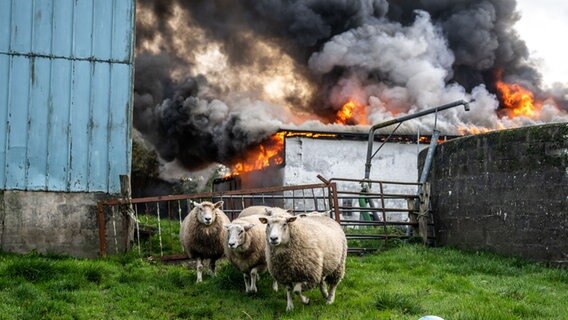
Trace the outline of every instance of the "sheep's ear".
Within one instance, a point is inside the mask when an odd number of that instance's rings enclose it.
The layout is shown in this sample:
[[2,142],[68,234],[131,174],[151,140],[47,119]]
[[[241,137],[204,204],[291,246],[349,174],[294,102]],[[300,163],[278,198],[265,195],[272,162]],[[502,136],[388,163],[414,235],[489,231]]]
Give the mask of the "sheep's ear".
[[254,227],[256,225],[254,224],[249,224],[244,226],[243,227],[245,231],[247,231]]
[[289,223],[294,222],[297,218],[297,216],[295,216],[291,217],[287,218],[286,222],[287,221]]
[[201,204],[195,201],[191,201],[192,205],[195,207],[199,207],[200,209],[201,205]]
[[298,217],[303,218],[307,217],[307,214],[305,213],[303,213],[296,216],[300,216]]
[[266,208],[265,209],[265,213],[267,216],[271,216],[272,215],[272,211],[270,209]]
[[268,222],[268,220],[264,217],[259,217],[259,221],[263,224],[267,224]]
[[293,214],[293,210],[291,209],[287,209],[286,212],[290,214]]
[[214,204],[214,209],[216,209],[221,208],[224,202],[223,201],[219,201]]

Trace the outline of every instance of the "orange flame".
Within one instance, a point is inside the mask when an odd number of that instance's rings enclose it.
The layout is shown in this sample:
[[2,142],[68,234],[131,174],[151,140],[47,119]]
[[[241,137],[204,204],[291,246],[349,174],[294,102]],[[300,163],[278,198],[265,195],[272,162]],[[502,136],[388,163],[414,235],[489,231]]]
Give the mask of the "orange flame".
[[525,88],[518,84],[511,84],[501,81],[497,81],[497,88],[502,97],[502,104],[504,108],[503,110],[507,116],[513,118],[519,116],[523,116],[531,118],[539,117],[538,116],[542,107],[542,102],[535,101],[534,94]]
[[286,137],[298,137],[321,138],[333,139],[338,135],[331,133],[324,133],[293,131],[294,132],[282,131],[275,133],[275,134],[260,144],[249,150],[245,156],[240,159],[240,161],[230,166],[230,172],[225,177],[235,176],[241,174],[264,169],[271,166],[281,165],[284,161],[284,141]]
[[270,166],[279,165],[284,162],[283,153],[285,132],[278,132],[270,137],[264,142],[256,146],[252,149],[248,151],[246,155],[240,160],[242,161],[236,163],[231,166],[231,171],[230,175],[238,175],[244,173],[263,169]]
[[367,124],[365,106],[358,103],[353,100],[349,100],[348,102],[343,105],[341,109],[336,113],[336,118],[335,123],[340,124],[350,125],[363,124]]
[[462,127],[458,127],[458,131],[460,134],[461,135],[475,135],[489,132],[493,130],[493,129],[486,128],[482,127],[479,127],[471,125],[472,126],[467,127],[463,126]]

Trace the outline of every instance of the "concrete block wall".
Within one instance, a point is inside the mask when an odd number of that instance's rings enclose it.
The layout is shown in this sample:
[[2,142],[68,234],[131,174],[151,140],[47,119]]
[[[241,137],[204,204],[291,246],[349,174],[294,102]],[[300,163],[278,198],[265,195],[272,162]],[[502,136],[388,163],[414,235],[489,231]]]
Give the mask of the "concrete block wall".
[[[102,193],[83,193],[12,191],[1,191],[0,196],[0,250],[9,252],[26,253],[33,251],[68,255],[76,257],[93,258],[100,256],[97,216],[96,207],[97,201],[108,196]],[[106,218],[107,241],[112,244],[114,239],[111,219],[108,215]],[[122,225],[119,214],[115,224]],[[119,228],[118,236],[124,240],[124,236]],[[124,244],[123,240],[118,240],[118,244]],[[109,249],[115,249],[112,245]]]
[[[432,208],[434,212],[438,244],[472,250],[486,250],[506,255],[522,257],[551,264],[568,266],[568,122],[500,131],[457,139],[443,143],[437,148],[429,178],[432,185]],[[425,151],[420,153],[419,166],[420,171],[426,155]]]

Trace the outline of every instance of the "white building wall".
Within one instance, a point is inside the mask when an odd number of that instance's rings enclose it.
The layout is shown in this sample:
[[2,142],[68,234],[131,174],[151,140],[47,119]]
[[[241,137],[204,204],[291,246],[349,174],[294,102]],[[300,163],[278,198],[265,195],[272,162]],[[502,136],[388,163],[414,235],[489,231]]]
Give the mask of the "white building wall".
[[[284,185],[290,185],[312,183],[320,183],[317,177],[318,173],[328,179],[333,177],[363,179],[364,177],[367,148],[367,141],[337,140],[314,139],[303,137],[286,138]],[[371,175],[371,180],[414,182],[418,181],[417,161],[419,152],[428,145],[420,144],[391,143],[387,142],[372,160]],[[378,148],[380,143],[375,141],[374,150]]]
[[[283,185],[296,185],[316,183],[322,182],[317,178],[318,173],[327,179],[336,178],[364,179],[367,141],[347,140],[336,140],[316,139],[304,137],[291,137],[286,139],[285,150],[285,162],[283,180]],[[371,175],[372,180],[407,182],[417,182],[419,176],[417,167],[418,153],[429,145],[424,144],[387,142],[372,160]],[[406,193],[413,194],[417,192],[416,186],[403,186],[385,185],[384,193]],[[345,190],[360,191],[361,187],[359,184],[338,182],[338,189]],[[403,208],[407,204],[400,200],[387,203],[384,207]],[[407,220],[406,214],[393,214],[388,215],[387,220]],[[354,207],[358,207],[358,198],[341,200],[348,201]],[[381,142],[375,142],[374,151],[380,146]],[[373,191],[378,193],[378,186],[375,185]]]

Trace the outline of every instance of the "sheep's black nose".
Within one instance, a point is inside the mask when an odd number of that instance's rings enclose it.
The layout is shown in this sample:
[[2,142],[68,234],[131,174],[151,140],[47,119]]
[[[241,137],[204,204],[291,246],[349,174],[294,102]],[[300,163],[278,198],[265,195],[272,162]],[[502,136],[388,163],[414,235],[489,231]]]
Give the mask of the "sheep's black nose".
[[274,242],[279,238],[277,237],[272,237],[271,235],[270,239],[273,243]]
[[211,219],[212,218],[205,218],[205,221],[209,222]]
[[233,242],[231,242],[227,244],[231,247],[232,247],[236,244]]

